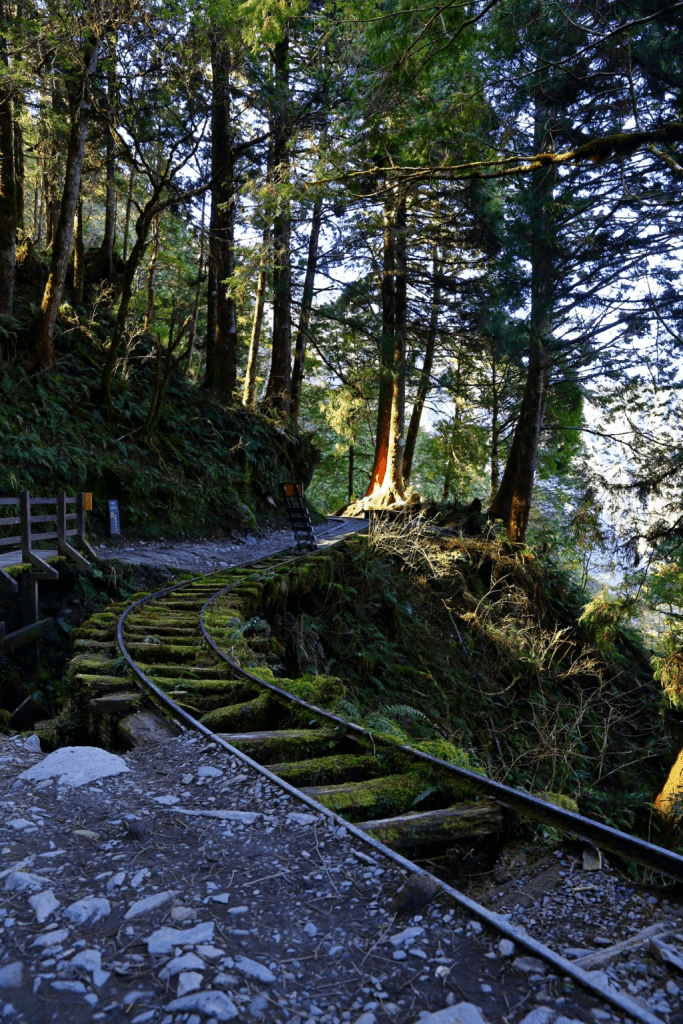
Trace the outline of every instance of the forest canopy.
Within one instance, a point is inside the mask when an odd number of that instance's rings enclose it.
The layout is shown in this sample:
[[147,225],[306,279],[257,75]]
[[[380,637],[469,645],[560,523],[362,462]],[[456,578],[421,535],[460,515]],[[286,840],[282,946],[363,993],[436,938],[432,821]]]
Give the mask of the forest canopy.
[[322,456],[314,487],[321,505],[400,506],[412,493],[481,499],[516,544],[525,542],[538,475],[556,482],[556,490],[581,489],[577,511],[596,527],[597,491],[640,496],[649,513],[629,526],[634,551],[646,541],[674,553],[683,530],[679,385],[682,332],[680,187],[683,179],[683,4],[652,0],[476,0],[472,2],[203,0],[131,0],[82,4],[72,0],[0,0],[0,337],[4,366],[22,365],[34,380],[59,373],[64,354],[77,347],[98,371],[95,398],[114,427],[121,422],[121,396],[134,374],[149,374],[149,404],[135,431],[150,439],[164,431],[169,383],[180,378],[224,402],[268,416],[288,431],[314,431]]

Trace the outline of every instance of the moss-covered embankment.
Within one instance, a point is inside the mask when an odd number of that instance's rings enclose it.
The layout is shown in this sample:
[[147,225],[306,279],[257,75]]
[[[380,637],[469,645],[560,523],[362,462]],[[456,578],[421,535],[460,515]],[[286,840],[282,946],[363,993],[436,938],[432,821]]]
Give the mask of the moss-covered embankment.
[[213,627],[224,644],[246,663],[271,668],[276,682],[324,674],[343,680],[344,693],[325,703],[347,717],[412,745],[438,742],[448,746],[441,755],[479,769],[494,778],[534,792],[553,795],[617,827],[653,836],[652,802],[676,753],[662,716],[662,694],[650,671],[648,656],[635,635],[620,626],[606,646],[589,614],[584,614],[586,596],[552,563],[527,555],[522,559],[501,541],[447,537],[426,530],[410,537],[399,529],[369,541],[360,537],[336,550],[244,588],[239,618],[230,623],[228,606],[216,610]]

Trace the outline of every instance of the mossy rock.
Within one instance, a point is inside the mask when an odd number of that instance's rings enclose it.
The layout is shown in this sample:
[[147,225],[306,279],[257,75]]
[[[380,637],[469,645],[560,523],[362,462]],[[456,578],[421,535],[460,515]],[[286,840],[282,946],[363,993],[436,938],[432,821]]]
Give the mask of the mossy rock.
[[576,814],[580,814],[579,805],[575,799],[564,794],[548,791],[541,791],[533,793],[533,795],[566,810],[570,811]]
[[326,676],[303,676],[297,679],[278,678],[274,680],[275,685],[295,696],[307,702],[320,707],[325,710],[335,711],[338,706],[340,700],[345,696],[346,690],[342,681],[338,677]]
[[353,822],[405,813],[412,809],[417,809],[423,795],[428,794],[432,788],[427,780],[418,772],[411,772],[406,774],[386,776],[382,778],[371,779],[359,784],[332,790],[328,793],[318,790],[312,795],[325,806],[342,814]]

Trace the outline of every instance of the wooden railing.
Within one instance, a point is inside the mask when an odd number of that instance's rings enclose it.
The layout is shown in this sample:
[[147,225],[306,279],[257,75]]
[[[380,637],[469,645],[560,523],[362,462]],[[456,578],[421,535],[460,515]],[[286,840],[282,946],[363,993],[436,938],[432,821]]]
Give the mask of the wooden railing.
[[[56,555],[64,556],[81,571],[91,567],[87,555],[93,559],[97,558],[86,538],[86,517],[87,497],[83,492],[72,496],[62,493],[55,497],[32,497],[27,490],[14,497],[0,497],[0,513],[7,511],[16,513],[0,516],[0,582],[21,595],[23,628],[10,634],[4,633],[4,623],[0,622],[0,649],[10,651],[37,637],[50,620],[40,620],[38,608],[38,582],[42,580],[55,580],[59,578],[58,569],[48,563],[47,558]],[[9,565],[30,564],[31,570],[16,580],[5,570]],[[82,550],[78,551],[71,542],[73,538]]]

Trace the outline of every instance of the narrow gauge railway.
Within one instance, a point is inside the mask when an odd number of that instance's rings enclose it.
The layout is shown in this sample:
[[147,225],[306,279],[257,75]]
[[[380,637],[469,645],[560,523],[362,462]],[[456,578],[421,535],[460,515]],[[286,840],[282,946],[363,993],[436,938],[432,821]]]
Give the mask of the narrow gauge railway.
[[[232,753],[319,812],[324,811],[411,873],[434,878],[406,856],[445,841],[453,843],[499,830],[505,810],[537,820],[675,880],[683,882],[683,857],[674,853],[374,733],[317,706],[310,698],[312,691],[287,680],[295,694],[237,664],[213,637],[207,621],[214,602],[252,598],[264,581],[271,586],[295,570],[300,562],[325,557],[325,548],[305,554],[278,552],[260,560],[198,577],[138,598],[122,611],[116,623],[116,644],[141,690],[183,727],[195,729],[230,749]],[[433,879],[460,907],[547,964],[555,972],[570,978],[632,1019],[643,1024],[661,1024],[661,1019],[625,993],[607,986],[603,978],[598,978],[441,879]],[[81,679],[102,694],[108,682],[120,690],[124,680],[107,676],[107,660],[83,666]],[[428,786],[432,808],[415,814],[411,806]],[[111,650],[111,629],[103,622],[99,638]]]

